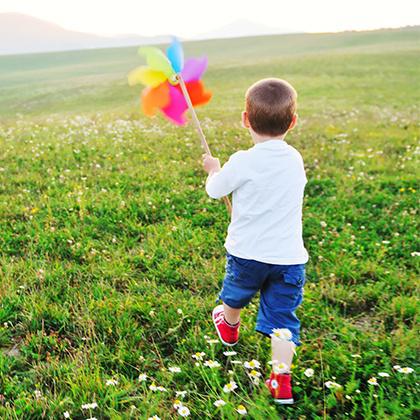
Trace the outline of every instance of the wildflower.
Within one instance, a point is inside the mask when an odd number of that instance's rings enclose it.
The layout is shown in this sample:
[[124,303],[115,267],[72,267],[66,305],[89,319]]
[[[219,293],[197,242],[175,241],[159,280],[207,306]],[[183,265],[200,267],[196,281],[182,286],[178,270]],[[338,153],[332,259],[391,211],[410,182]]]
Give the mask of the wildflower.
[[347,400],[351,400],[353,398],[349,395],[345,395],[345,397]]
[[409,374],[414,372],[414,369],[409,367],[402,367],[404,368],[400,368],[396,370],[400,373]]
[[242,364],[242,361],[238,360],[232,360],[231,363],[234,364],[238,364],[238,365]]
[[238,387],[235,381],[230,381],[230,382],[225,385],[224,384],[223,390],[225,393],[229,393],[233,391],[238,388]]
[[252,381],[254,385],[258,385],[260,380],[261,374],[261,373],[255,370],[251,370],[248,374]]
[[181,401],[177,399],[177,400],[174,401],[173,407],[178,410],[179,408],[183,406],[182,402]]
[[395,365],[394,364],[393,369],[398,371],[401,367],[400,365]]
[[383,377],[389,377],[390,375],[388,373],[384,372],[380,372],[379,371],[378,376]]
[[314,370],[311,368],[309,368],[304,371],[304,375],[309,378],[310,376],[311,378],[314,374]]
[[369,384],[372,385],[377,386],[379,385],[376,378],[375,377],[371,377],[368,381]]
[[179,373],[181,372],[181,368],[174,366],[173,367],[169,367],[168,370],[172,373]]
[[213,403],[216,407],[220,407],[226,405],[226,402],[224,400],[220,399],[218,400]]
[[246,415],[247,414],[247,410],[246,409],[243,405],[239,405],[236,409],[237,412],[242,415]]
[[321,221],[320,224],[322,228],[323,228],[327,227],[327,223],[325,221]]
[[260,368],[260,362],[254,359],[249,362],[245,362],[244,365],[245,368],[248,369]]
[[161,420],[160,417],[156,416],[158,415],[153,415],[153,416],[148,418],[148,420]]
[[178,308],[177,311],[178,314],[182,315],[183,313],[182,309],[180,308]]
[[249,376],[254,377],[256,378],[261,377],[261,373],[255,370],[251,370],[249,373]]
[[280,363],[279,364],[276,360],[273,364],[273,370],[275,374],[279,374],[288,372],[289,370],[289,366],[282,362]]
[[106,386],[114,386],[118,384],[118,380],[112,379],[108,379],[106,382]]
[[64,418],[66,418],[66,419],[70,418],[70,413],[67,411],[63,413]]
[[156,389],[159,391],[164,392],[165,392],[168,390],[162,386],[158,386]]
[[157,391],[157,387],[155,383],[152,383],[149,387],[150,390],[153,391]]
[[361,358],[361,355],[357,354],[352,354],[351,357],[356,358]]
[[325,381],[325,386],[330,389],[337,390],[343,387],[339,384],[335,382],[331,381],[327,381],[326,383]]
[[286,328],[275,328],[277,329],[273,329],[272,332],[271,336],[274,337],[278,338],[285,341],[291,341],[292,337],[292,334],[290,330]]
[[237,352],[235,351],[224,351],[223,354],[228,357],[229,356],[233,356],[237,355]]
[[187,407],[182,405],[178,410],[178,414],[182,417],[186,417],[190,415],[190,411]]
[[176,391],[175,394],[176,396],[183,397],[187,394],[187,391]]
[[97,403],[95,402],[92,403],[84,404],[80,407],[85,410],[91,409],[94,409],[98,407]]
[[204,365],[210,368],[217,368],[221,366],[219,362],[211,360],[206,360],[208,361],[205,361]]
[[217,339],[209,339],[207,340],[206,340],[208,344],[215,344],[219,343],[219,340]]
[[139,382],[143,382],[147,380],[147,375],[145,374],[140,374],[138,378]]
[[198,352],[194,354],[193,353],[192,358],[193,358],[200,361],[204,359],[202,358],[206,355],[205,354],[204,352]]

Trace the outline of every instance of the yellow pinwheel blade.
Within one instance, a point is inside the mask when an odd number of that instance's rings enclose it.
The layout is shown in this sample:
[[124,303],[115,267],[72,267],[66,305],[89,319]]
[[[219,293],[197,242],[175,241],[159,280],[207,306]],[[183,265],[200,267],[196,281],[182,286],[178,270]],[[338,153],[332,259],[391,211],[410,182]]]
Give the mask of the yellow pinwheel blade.
[[155,87],[159,85],[165,81],[167,77],[163,72],[154,70],[148,67],[142,66],[131,71],[128,75],[128,82],[130,86],[140,83],[147,86],[151,87]]
[[169,78],[175,74],[175,72],[172,67],[168,59],[164,53],[160,49],[153,47],[141,47],[138,52],[145,57],[148,65],[152,70],[161,72],[165,74]]

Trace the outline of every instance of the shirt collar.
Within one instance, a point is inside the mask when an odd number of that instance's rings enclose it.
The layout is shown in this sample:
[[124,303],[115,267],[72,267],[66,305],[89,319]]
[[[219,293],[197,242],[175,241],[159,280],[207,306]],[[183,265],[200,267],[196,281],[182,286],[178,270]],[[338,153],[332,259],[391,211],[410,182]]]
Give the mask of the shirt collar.
[[255,144],[252,148],[261,149],[273,149],[282,148],[288,145],[285,140],[275,139],[271,139],[273,140],[267,140],[263,142]]

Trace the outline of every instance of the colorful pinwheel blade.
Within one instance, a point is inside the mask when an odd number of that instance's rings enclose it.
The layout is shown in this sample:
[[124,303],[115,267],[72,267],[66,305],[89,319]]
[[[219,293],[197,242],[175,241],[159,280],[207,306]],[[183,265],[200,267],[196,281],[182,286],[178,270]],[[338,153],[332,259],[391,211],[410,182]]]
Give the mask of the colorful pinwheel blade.
[[180,73],[182,70],[184,66],[184,55],[182,46],[179,41],[175,38],[174,38],[171,44],[167,49],[167,56],[171,64],[173,69],[176,73]]
[[178,125],[183,125],[187,122],[184,114],[188,107],[184,97],[182,93],[177,89],[179,88],[169,85],[170,102],[168,106],[162,108],[162,111],[167,118],[172,122]]
[[138,52],[145,57],[147,64],[152,70],[156,71],[161,72],[167,76],[167,78],[172,77],[175,73],[168,59],[163,52],[159,49],[155,47],[141,47]]
[[142,105],[142,110],[146,116],[153,116],[157,113],[158,109],[164,108],[169,105],[170,100],[169,87],[168,83],[163,83],[158,86],[154,88],[146,88],[142,93],[141,99]]
[[163,83],[167,78],[167,77],[163,72],[154,70],[144,66],[141,66],[131,71],[128,76],[128,82],[130,86],[140,83],[147,86],[155,87]]
[[205,71],[207,67],[207,58],[205,57],[196,59],[194,58],[187,59],[181,74],[185,82],[194,81],[199,80]]
[[209,91],[205,90],[203,82],[199,80],[195,81],[187,82],[186,85],[191,101],[194,106],[203,105],[209,102],[213,94]]

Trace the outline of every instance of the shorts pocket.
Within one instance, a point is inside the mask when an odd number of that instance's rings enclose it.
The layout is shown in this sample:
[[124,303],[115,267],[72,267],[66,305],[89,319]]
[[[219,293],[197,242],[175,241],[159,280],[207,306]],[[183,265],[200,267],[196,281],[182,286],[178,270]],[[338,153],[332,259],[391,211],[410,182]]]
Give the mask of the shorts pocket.
[[305,283],[305,269],[303,265],[298,265],[296,266],[290,266],[283,274],[284,282],[295,286],[301,288]]

